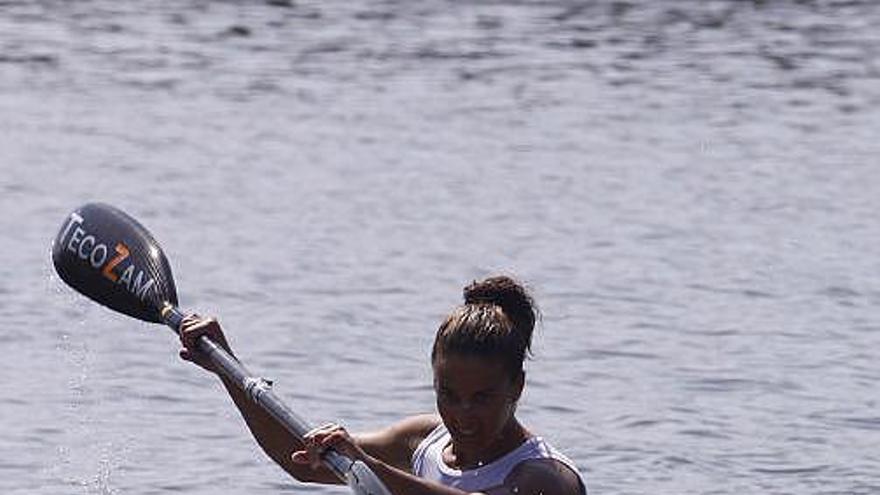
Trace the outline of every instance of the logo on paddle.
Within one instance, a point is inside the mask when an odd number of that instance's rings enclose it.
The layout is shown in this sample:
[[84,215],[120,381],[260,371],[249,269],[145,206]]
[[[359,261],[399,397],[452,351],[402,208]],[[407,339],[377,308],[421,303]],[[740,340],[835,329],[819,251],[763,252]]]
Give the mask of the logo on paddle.
[[103,242],[84,228],[84,218],[76,212],[72,212],[58,240],[62,248],[74,254],[84,262],[88,263],[93,269],[100,271],[101,275],[114,284],[123,286],[130,292],[142,300],[146,298],[149,291],[155,284],[155,279],[149,277],[144,270],[137,268],[131,259],[129,246],[122,242],[116,243],[112,250]]

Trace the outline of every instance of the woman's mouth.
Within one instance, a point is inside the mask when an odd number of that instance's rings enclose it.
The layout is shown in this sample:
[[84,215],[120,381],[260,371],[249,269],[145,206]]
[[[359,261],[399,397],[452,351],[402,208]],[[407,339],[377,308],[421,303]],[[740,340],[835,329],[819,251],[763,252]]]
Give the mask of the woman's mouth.
[[478,430],[475,428],[457,428],[453,431],[456,437],[462,440],[471,440],[477,437]]

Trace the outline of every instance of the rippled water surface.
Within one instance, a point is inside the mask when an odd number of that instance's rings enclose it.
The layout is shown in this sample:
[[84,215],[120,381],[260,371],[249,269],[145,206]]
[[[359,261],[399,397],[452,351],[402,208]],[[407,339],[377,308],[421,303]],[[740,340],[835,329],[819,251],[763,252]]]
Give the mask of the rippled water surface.
[[126,209],[155,233],[171,260],[184,307],[220,316],[239,355],[250,367],[274,379],[279,393],[312,421],[339,420],[355,430],[366,430],[433,407],[427,351],[437,325],[469,280],[499,271],[515,273],[531,284],[544,313],[520,418],[575,459],[594,494],[875,494],[880,492],[880,371],[880,281],[880,193],[880,5],[871,1],[648,1],[202,2],[0,1],[0,318],[4,370],[0,398],[0,492],[5,494],[346,493],[345,488],[307,487],[290,480],[259,451],[216,381],[178,359],[172,333],[110,313],[74,294],[54,277],[48,257],[51,240],[68,212],[86,201],[101,200]]

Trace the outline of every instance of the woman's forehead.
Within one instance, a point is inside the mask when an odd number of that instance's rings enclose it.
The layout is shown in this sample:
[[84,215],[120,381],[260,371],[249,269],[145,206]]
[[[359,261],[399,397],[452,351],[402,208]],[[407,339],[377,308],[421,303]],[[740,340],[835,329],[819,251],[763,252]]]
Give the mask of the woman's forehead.
[[448,387],[458,387],[478,389],[492,388],[507,380],[503,363],[500,359],[496,359],[477,356],[457,355],[439,356],[433,364],[435,382]]

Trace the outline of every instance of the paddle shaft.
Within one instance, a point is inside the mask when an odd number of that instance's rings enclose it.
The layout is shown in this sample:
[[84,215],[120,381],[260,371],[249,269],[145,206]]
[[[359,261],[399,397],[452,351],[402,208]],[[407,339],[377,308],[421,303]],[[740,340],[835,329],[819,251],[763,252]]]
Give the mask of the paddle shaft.
[[[300,441],[312,429],[307,422],[288,407],[273,393],[271,381],[253,375],[237,360],[216,343],[203,335],[197,341],[198,350],[210,359],[220,374],[231,381],[243,391],[248,399],[259,406],[277,420]],[[326,451],[322,456],[323,461],[341,481],[348,482],[346,475],[352,469],[352,460],[331,449]],[[177,333],[185,316],[178,307],[168,304],[162,311],[165,324]]]

